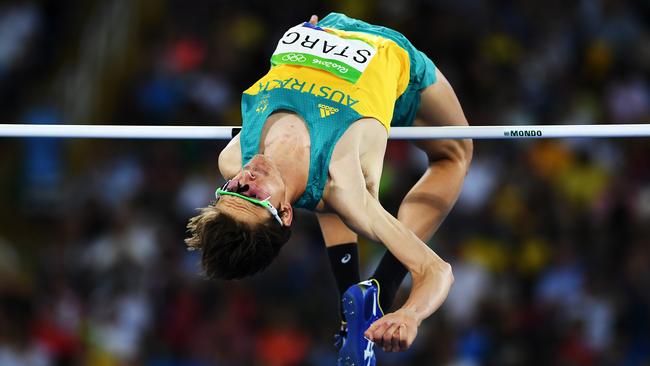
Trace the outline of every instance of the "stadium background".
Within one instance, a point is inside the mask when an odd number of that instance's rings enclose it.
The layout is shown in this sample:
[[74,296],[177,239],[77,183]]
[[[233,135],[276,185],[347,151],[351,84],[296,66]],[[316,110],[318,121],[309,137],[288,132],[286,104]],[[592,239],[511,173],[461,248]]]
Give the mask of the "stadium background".
[[[281,32],[312,15],[337,11],[400,30],[433,59],[454,86],[471,124],[650,123],[650,2],[641,0],[519,1],[445,0],[292,2],[288,1],[8,0],[0,3],[0,115],[2,122],[231,125],[239,122],[239,93],[269,68],[268,58]],[[300,213],[294,236],[268,271],[248,281],[211,283],[200,279],[197,254],[186,251],[182,242],[187,218],[212,198],[214,189],[222,181],[216,168],[217,155],[226,142],[4,139],[0,141],[0,365],[334,365],[332,336],[337,327],[337,293],[313,216]],[[456,282],[446,304],[422,325],[410,352],[380,356],[380,365],[649,365],[650,361],[650,147],[647,138],[610,140],[476,141],[474,162],[458,204],[430,245],[454,265]],[[380,199],[392,211],[424,168],[423,157],[405,142],[389,143]],[[369,274],[383,251],[377,244],[362,243],[363,274]]]

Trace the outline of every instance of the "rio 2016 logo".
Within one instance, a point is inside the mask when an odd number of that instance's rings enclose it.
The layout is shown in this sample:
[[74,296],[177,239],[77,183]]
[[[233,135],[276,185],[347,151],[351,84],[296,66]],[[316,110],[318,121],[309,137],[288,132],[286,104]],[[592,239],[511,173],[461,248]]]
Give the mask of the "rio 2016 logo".
[[328,68],[332,68],[337,69],[340,73],[344,74],[348,72],[348,68],[345,67],[334,62],[326,61],[322,61],[317,59],[313,59],[312,63],[315,64],[322,65]]

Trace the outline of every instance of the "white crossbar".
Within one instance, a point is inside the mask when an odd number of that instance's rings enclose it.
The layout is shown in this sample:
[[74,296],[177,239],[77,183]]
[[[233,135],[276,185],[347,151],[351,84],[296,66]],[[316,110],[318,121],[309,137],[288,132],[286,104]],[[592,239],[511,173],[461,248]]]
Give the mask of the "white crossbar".
[[[612,124],[610,125],[535,125],[513,126],[409,127],[392,127],[390,133],[389,139],[407,139],[414,140],[437,139],[510,139],[533,138],[576,138],[580,137],[593,138],[650,137],[650,124]],[[236,126],[152,126],[114,125],[55,125],[33,124],[0,124],[0,137],[36,137],[81,138],[136,139],[230,139],[241,128]]]

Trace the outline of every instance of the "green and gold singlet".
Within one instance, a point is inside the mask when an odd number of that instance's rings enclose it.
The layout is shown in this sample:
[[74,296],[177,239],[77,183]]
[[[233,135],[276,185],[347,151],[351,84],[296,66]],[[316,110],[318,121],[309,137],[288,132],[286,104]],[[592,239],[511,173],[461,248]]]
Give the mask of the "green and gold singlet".
[[242,160],[244,165],[258,152],[261,132],[268,116],[277,110],[290,110],[301,116],[309,129],[311,144],[309,176],[306,190],[295,206],[312,209],[319,203],[328,177],[329,162],[336,142],[351,124],[362,118],[368,117],[376,119],[389,130],[391,126],[411,126],[419,105],[421,90],[435,82],[435,66],[429,58],[417,49],[400,33],[384,27],[372,25],[337,13],[331,13],[314,26],[306,22],[289,29],[280,40],[271,58],[271,70],[244,92],[242,98],[242,113],[243,121],[241,134]]

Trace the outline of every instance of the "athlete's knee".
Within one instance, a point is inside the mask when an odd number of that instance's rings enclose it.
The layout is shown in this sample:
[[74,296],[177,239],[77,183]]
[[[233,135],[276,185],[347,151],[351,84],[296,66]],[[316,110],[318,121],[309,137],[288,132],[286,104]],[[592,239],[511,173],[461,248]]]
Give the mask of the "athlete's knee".
[[469,139],[464,139],[462,140],[435,140],[423,141],[415,144],[426,153],[430,165],[442,161],[447,161],[456,163],[468,169],[472,159],[473,153],[473,142]]

